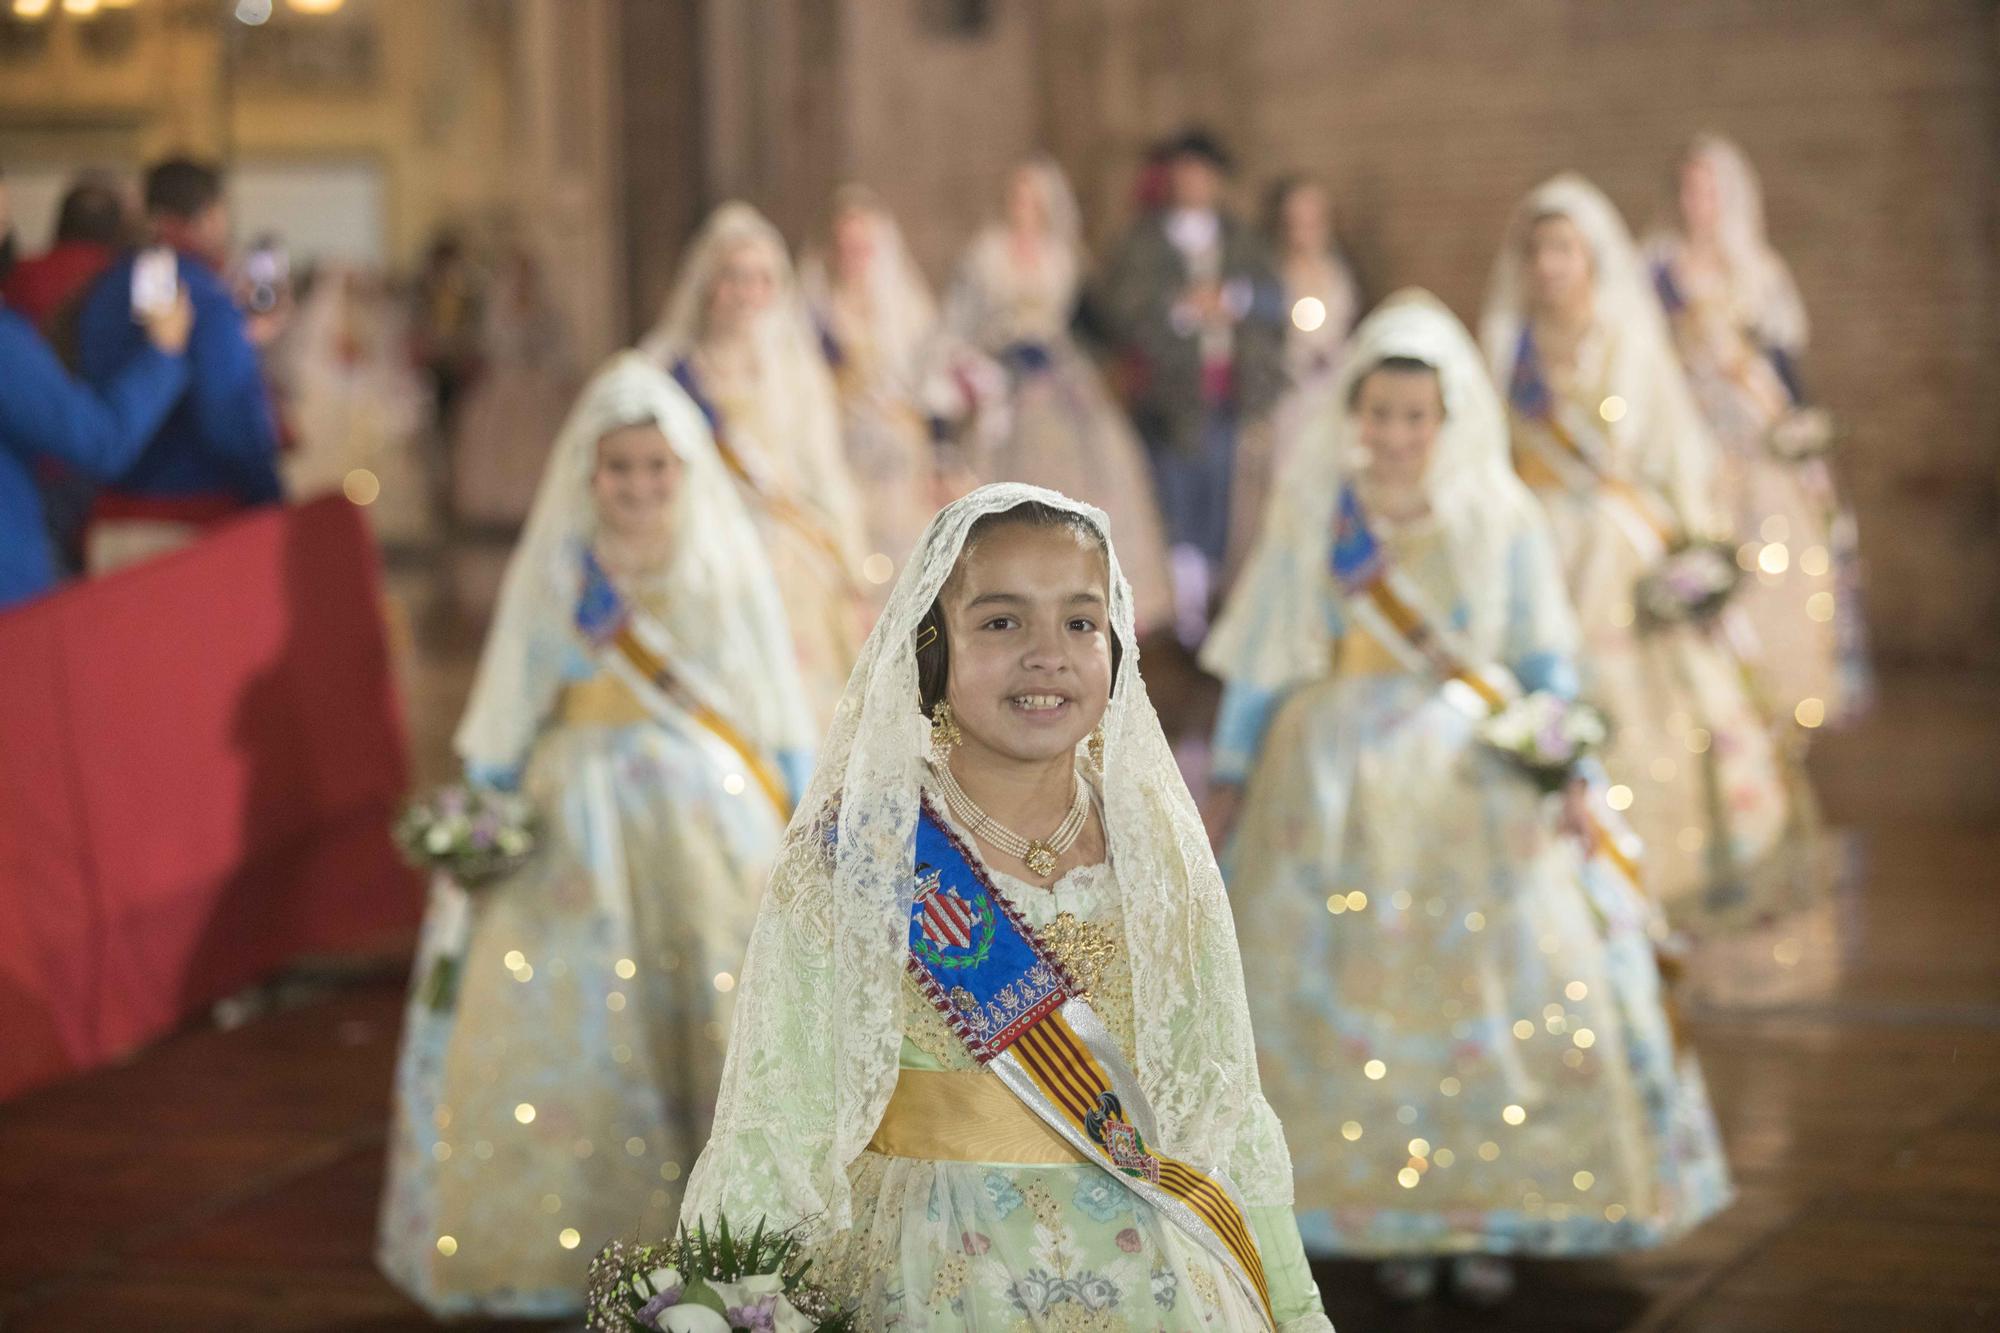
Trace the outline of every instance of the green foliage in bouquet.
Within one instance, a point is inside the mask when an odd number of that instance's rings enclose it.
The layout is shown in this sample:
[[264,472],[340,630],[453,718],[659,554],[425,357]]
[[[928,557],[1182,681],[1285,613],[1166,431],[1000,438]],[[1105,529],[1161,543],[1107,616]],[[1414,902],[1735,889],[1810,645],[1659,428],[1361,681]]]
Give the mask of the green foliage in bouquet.
[[769,1231],[761,1220],[747,1239],[732,1230],[726,1217],[717,1217],[713,1231],[699,1221],[692,1229],[682,1226],[672,1241],[633,1245],[614,1240],[591,1261],[588,1283],[587,1326],[596,1333],[835,1333],[853,1333],[856,1318],[825,1290],[806,1280],[811,1264],[797,1230]]
[[407,805],[396,823],[394,835],[407,860],[418,867],[447,874],[462,887],[471,888],[494,882],[515,872],[532,856],[540,840],[540,821],[531,803],[520,795],[475,785],[451,784]]

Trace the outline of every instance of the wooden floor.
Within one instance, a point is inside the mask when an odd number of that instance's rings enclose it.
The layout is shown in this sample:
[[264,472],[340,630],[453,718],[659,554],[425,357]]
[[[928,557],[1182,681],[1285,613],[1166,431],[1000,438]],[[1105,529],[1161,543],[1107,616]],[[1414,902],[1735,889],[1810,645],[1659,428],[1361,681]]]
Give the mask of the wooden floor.
[[[1500,1312],[1389,1309],[1374,1298],[1365,1268],[1330,1264],[1319,1271],[1327,1306],[1341,1330],[1796,1330],[1817,1333],[2000,1329],[2000,807],[2000,678],[1891,675],[1877,716],[1854,734],[1827,738],[1814,759],[1830,813],[1854,834],[1866,867],[1852,891],[1776,960],[1770,939],[1710,964],[1711,991],[1693,1023],[1737,1173],[1740,1202],[1682,1245],[1626,1262],[1530,1264],[1513,1305]],[[371,1247],[403,976],[396,963],[289,983],[275,1010],[226,1031],[204,1023],[114,1068],[0,1106],[0,1329],[47,1330],[417,1330],[431,1325],[374,1272]],[[399,601],[423,648],[408,682],[422,773],[438,777],[475,642],[457,616],[432,603],[434,577],[406,576]],[[456,570],[475,591],[491,588],[491,567]]]

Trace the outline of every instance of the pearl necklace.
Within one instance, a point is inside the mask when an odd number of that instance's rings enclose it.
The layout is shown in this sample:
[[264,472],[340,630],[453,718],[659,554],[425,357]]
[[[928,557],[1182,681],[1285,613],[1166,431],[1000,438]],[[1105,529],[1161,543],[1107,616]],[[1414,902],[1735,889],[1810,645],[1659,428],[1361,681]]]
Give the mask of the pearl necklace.
[[1079,778],[1075,778],[1073,796],[1068,812],[1059,827],[1047,839],[1026,839],[999,823],[976,804],[960,787],[946,762],[934,761],[931,768],[945,803],[974,837],[983,839],[1001,851],[1020,861],[1037,877],[1046,878],[1054,873],[1060,857],[1072,848],[1080,836],[1087,820],[1090,798],[1085,783]]

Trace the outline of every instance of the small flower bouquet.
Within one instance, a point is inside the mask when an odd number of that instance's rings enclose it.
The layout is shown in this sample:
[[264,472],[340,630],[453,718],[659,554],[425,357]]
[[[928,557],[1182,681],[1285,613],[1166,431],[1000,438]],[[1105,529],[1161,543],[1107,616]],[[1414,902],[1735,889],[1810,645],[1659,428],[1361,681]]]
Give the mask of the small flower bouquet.
[[1766,438],[1767,447],[1774,456],[1785,462],[1800,463],[1824,456],[1832,449],[1837,434],[1831,415],[1823,408],[1803,407],[1790,410],[1772,426]]
[[1637,609],[1647,623],[1657,626],[1705,622],[1719,614],[1737,588],[1743,575],[1733,548],[1725,542],[1701,540],[1684,543],[1667,554],[1656,567],[1639,579],[1634,592]]
[[809,1265],[796,1232],[769,1232],[761,1222],[747,1240],[733,1235],[726,1218],[717,1218],[713,1232],[703,1225],[682,1229],[671,1242],[635,1245],[614,1241],[592,1260],[588,1280],[587,1327],[595,1333],[847,1333],[856,1328],[853,1313],[843,1310],[827,1292],[805,1281]]
[[1484,721],[1479,728],[1479,740],[1488,748],[1501,754],[1545,792],[1559,791],[1574,775],[1581,760],[1604,745],[1610,731],[1604,713],[1590,704],[1569,700],[1545,691],[1536,691],[1516,700]]
[[461,887],[473,888],[500,880],[520,868],[532,855],[539,841],[539,821],[531,804],[520,795],[475,785],[453,784],[408,804],[395,827],[395,838],[412,864],[447,875]]

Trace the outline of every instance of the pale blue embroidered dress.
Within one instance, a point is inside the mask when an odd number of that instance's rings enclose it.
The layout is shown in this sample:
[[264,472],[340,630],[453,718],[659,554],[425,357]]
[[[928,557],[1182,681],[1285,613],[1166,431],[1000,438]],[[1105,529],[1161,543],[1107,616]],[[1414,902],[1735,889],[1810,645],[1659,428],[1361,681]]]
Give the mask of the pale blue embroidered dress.
[[[1325,675],[1282,692],[1228,683],[1214,745],[1217,778],[1247,783],[1240,821],[1223,861],[1245,958],[1264,1085],[1291,1141],[1301,1233],[1309,1252],[1366,1256],[1469,1252],[1554,1255],[1598,1253],[1657,1245],[1711,1214],[1729,1198],[1726,1172],[1699,1070],[1674,1051],[1641,903],[1617,879],[1586,868],[1537,788],[1476,746],[1472,716],[1447,700],[1434,677],[1409,670],[1368,633],[1346,623],[1330,576],[1311,606],[1259,606],[1251,638],[1300,613],[1325,618],[1334,656]],[[1538,526],[1520,530],[1506,549],[1503,660],[1525,688],[1574,693],[1562,584],[1548,538]],[[1431,520],[1380,535],[1394,563],[1452,628],[1463,631],[1467,614],[1441,527]]]

